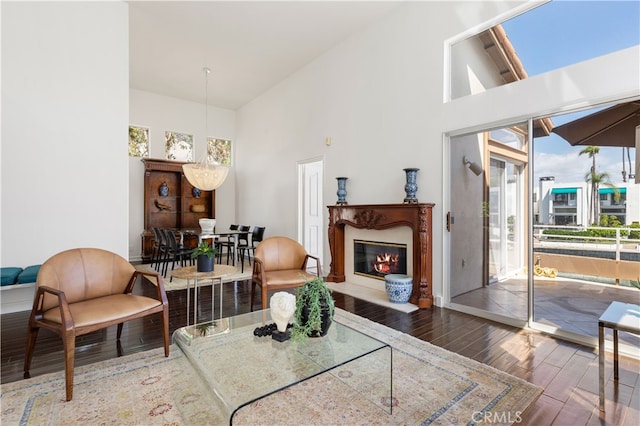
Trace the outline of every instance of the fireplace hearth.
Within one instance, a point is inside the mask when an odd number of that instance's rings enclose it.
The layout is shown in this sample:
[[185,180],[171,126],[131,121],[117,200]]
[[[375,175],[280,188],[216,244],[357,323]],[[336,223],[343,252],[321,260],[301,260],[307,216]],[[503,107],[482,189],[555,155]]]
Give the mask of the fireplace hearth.
[[407,268],[407,245],[394,243],[359,240],[354,240],[354,274],[380,280],[383,280],[385,275],[390,274],[406,274]]

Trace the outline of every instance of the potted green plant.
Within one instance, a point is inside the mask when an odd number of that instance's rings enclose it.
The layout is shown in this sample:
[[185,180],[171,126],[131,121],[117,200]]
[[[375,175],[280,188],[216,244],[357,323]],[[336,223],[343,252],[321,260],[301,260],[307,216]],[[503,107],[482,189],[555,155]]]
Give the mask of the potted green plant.
[[335,306],[331,291],[324,280],[320,276],[306,282],[298,290],[296,300],[296,310],[294,316],[295,320],[291,335],[291,340],[301,342],[307,337],[320,337],[326,335],[333,319],[335,311]]
[[191,257],[197,260],[197,272],[209,272],[213,271],[214,267],[214,258],[217,253],[217,249],[213,246],[208,244],[206,241],[202,241],[194,250],[191,255]]

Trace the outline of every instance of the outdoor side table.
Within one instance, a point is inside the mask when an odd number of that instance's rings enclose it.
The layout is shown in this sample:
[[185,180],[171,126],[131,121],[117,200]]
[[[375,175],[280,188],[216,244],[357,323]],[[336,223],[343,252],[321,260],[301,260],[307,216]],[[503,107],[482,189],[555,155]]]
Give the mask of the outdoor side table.
[[215,307],[214,298],[214,288],[215,280],[219,280],[220,284],[220,317],[222,317],[223,278],[232,274],[237,273],[237,269],[235,266],[216,264],[213,271],[209,272],[197,272],[197,267],[193,266],[183,267],[172,271],[171,275],[176,278],[187,280],[187,307],[186,311],[187,319],[187,325],[189,325],[190,295],[190,282],[194,281],[194,309],[193,318],[194,324],[197,324],[198,296],[198,282],[202,280],[211,280],[212,289],[211,291],[212,321],[214,318]]
[[601,411],[605,411],[605,374],[604,370],[605,362],[605,342],[604,340],[605,328],[611,328],[613,332],[614,377],[617,381],[619,377],[618,348],[618,332],[623,331],[636,334],[640,334],[640,306],[638,305],[613,301],[599,319],[598,328],[599,364],[599,407]]

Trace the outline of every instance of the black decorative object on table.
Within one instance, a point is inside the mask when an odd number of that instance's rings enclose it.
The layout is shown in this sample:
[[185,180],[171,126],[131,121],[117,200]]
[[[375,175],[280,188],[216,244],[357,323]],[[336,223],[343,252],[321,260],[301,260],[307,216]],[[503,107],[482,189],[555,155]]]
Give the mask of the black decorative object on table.
[[290,340],[291,335],[289,330],[285,331],[286,332],[281,332],[276,329],[276,330],[273,331],[272,335],[272,339],[277,341],[279,342],[283,342],[289,340]]
[[260,337],[273,336],[277,334],[289,334],[288,329],[293,327],[293,324],[287,324],[287,332],[282,333],[278,332],[276,323],[272,323],[264,326],[255,328],[253,332],[254,336]]
[[192,192],[193,197],[196,198],[200,198],[201,194],[201,190],[199,188],[195,187],[193,187]]
[[292,331],[291,336],[292,340],[296,342],[304,341],[308,337],[321,337],[326,335],[332,322],[335,311],[335,306],[331,291],[324,280],[320,276],[306,282],[306,283],[298,289],[296,300],[295,324]]

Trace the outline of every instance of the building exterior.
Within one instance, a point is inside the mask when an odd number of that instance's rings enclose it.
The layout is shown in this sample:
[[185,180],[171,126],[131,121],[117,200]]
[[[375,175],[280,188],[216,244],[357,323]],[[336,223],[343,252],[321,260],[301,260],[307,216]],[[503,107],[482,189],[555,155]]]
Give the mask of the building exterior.
[[[590,186],[585,182],[556,183],[554,176],[540,178],[538,187],[535,224],[582,226],[589,225],[590,195],[591,191]],[[614,216],[624,225],[629,225],[640,222],[640,185],[632,182],[615,183],[615,188],[601,186],[598,191],[599,195],[599,222],[603,215]],[[616,189],[619,196],[616,198]]]

